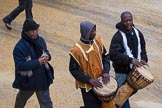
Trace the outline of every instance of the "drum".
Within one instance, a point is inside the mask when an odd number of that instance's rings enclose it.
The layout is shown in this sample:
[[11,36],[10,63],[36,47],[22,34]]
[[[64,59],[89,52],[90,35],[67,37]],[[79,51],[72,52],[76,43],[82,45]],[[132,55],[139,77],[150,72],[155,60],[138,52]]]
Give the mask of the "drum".
[[101,83],[102,83],[103,87],[101,88],[97,88],[93,87],[93,90],[94,92],[101,101],[108,102],[112,101],[115,97],[118,89],[118,85],[116,80],[114,79],[116,78],[110,77],[110,81],[106,84],[103,84],[102,79],[102,77],[100,77],[98,78]]
[[125,83],[120,87],[119,87],[118,91],[114,100],[115,104],[119,106],[120,107],[122,107],[126,100],[131,96],[134,91],[134,90],[127,82]]
[[141,89],[152,83],[154,80],[153,76],[152,75],[148,70],[148,66],[144,66],[139,68],[135,68],[135,70],[130,73],[127,78],[127,82],[132,88],[137,89]]

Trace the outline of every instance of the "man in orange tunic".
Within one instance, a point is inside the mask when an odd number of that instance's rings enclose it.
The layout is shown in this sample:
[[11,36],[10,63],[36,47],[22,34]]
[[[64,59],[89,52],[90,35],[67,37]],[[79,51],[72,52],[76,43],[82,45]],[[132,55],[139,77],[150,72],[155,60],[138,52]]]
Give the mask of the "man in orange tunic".
[[82,21],[80,25],[80,32],[81,34],[80,41],[75,44],[70,50],[70,60],[69,69],[71,73],[76,80],[76,88],[80,88],[81,90],[83,100],[84,104],[84,108],[101,108],[101,105],[102,103],[93,92],[92,87],[99,87],[99,88],[103,87],[101,82],[97,79],[100,75],[101,77],[102,75],[103,83],[108,83],[109,79],[110,61],[109,56],[103,44],[101,37],[97,36],[96,35],[96,25],[88,21]]

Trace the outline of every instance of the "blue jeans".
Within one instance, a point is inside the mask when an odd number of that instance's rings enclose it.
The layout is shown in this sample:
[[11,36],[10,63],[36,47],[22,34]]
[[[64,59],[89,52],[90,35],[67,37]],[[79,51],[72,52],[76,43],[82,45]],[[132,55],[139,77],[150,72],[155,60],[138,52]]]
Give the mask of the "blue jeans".
[[26,16],[26,18],[30,18],[33,19],[32,10],[32,5],[33,7],[32,0],[19,0],[19,5],[8,15],[3,19],[6,23],[11,23],[21,12],[25,10]]
[[123,104],[122,108],[131,108],[129,102],[129,100],[125,100],[127,101]]

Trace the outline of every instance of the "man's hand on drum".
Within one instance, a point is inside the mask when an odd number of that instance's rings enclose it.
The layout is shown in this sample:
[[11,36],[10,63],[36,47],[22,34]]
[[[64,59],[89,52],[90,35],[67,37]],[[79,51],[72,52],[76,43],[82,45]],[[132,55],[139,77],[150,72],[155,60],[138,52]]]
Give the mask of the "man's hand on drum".
[[107,84],[109,82],[110,78],[109,74],[107,73],[103,73],[102,76],[102,80],[104,84]]
[[101,82],[99,82],[99,79],[95,79],[91,78],[89,81],[89,82],[92,86],[98,88],[96,87],[102,88],[103,87]]
[[135,67],[140,67],[144,65],[137,59],[133,58],[132,63],[134,66]]
[[143,65],[147,65],[147,66],[149,65],[145,62],[147,61],[142,60],[140,61]]

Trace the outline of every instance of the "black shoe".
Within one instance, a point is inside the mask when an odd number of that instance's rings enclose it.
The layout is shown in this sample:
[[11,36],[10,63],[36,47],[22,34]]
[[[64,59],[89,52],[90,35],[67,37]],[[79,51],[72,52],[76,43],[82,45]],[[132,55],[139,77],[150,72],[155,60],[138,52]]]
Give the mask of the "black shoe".
[[12,28],[10,23],[7,23],[3,18],[2,20],[8,30],[11,30]]

